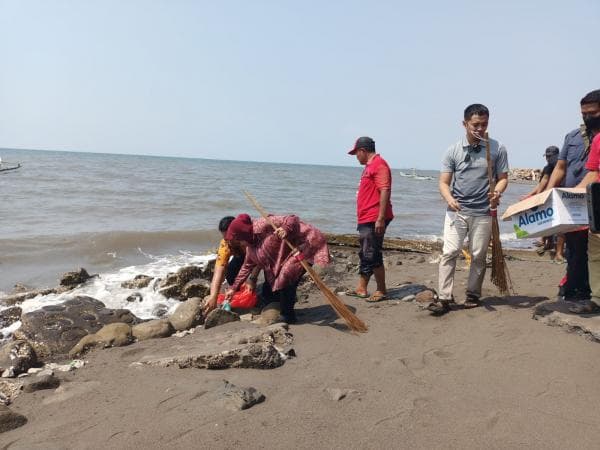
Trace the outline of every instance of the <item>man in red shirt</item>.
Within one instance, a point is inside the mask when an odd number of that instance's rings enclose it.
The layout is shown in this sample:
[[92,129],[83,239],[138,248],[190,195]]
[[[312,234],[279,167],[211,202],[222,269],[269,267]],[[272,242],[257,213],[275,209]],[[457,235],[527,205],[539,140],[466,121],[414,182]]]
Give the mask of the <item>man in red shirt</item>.
[[[600,233],[593,233],[590,231],[588,239],[588,261],[589,281],[591,292],[590,302],[578,308],[573,308],[572,311],[579,313],[600,313]],[[597,113],[592,117],[588,118],[588,128],[595,132],[595,136],[591,145],[589,155],[585,167],[588,172],[577,187],[583,188],[594,182],[600,182],[600,102],[599,100]],[[600,101],[600,90],[594,91]]]
[[[360,164],[365,166],[361,177],[357,194],[357,213],[360,249],[359,254],[360,261],[359,276],[358,288],[345,292],[349,295],[367,299],[367,301],[375,302],[386,299],[385,269],[383,263],[382,248],[385,231],[393,216],[391,201],[391,171],[387,163],[375,150],[375,141],[369,137],[361,137],[356,140],[354,147],[347,153],[355,155]],[[376,291],[369,297],[367,291],[368,283],[373,274],[376,282]]]

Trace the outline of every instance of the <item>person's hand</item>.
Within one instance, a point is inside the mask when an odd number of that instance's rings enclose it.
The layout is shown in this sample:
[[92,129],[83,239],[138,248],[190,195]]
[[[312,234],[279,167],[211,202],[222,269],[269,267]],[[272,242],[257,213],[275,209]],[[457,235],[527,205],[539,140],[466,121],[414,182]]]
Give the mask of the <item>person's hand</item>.
[[204,317],[206,317],[210,311],[211,311],[217,307],[217,296],[211,296],[205,303],[203,307],[203,313]]
[[230,302],[229,301],[232,299],[235,292],[234,290],[230,288],[225,293],[224,301]]
[[455,211],[460,211],[461,209],[460,205],[456,199],[452,198],[446,202],[448,203],[448,204],[451,209]]
[[285,239],[285,238],[287,235],[286,231],[281,227],[278,227],[274,232],[281,240]]
[[492,193],[488,193],[488,197],[490,201],[491,208],[493,209],[497,208],[498,204],[500,203],[501,193],[497,191],[493,191]]
[[385,231],[385,220],[383,219],[377,219],[375,223],[375,234],[378,235],[383,235]]

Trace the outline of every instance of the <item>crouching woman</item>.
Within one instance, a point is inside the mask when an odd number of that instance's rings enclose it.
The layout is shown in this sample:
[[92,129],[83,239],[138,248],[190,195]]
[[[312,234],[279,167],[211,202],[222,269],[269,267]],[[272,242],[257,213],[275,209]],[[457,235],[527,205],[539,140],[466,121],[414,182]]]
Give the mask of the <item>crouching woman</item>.
[[[297,287],[301,277],[305,271],[300,261],[304,259],[310,264],[325,265],[329,264],[329,254],[325,236],[315,227],[300,220],[298,216],[293,215],[283,216],[268,216],[270,220],[276,228],[274,232],[271,225],[266,219],[260,218],[253,220],[246,214],[240,214],[230,225],[224,238],[234,245],[240,244],[246,248],[246,253],[244,263],[233,284],[226,294],[226,300],[232,298],[233,294],[257,267],[263,270],[266,281],[270,284],[273,294],[273,299],[280,302],[283,319],[288,323],[293,323],[297,321],[294,309]],[[283,240],[287,240],[300,251],[296,255]]]

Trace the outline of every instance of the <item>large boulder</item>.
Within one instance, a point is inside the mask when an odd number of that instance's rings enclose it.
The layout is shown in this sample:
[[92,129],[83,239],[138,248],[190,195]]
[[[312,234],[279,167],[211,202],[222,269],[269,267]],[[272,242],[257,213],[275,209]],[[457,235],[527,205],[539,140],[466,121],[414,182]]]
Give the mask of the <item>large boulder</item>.
[[136,276],[131,280],[125,281],[121,283],[121,287],[129,289],[141,289],[146,287],[149,285],[153,278],[146,275],[141,274]]
[[41,376],[31,377],[26,378],[23,384],[22,388],[23,392],[30,393],[41,390],[55,389],[59,387],[60,381],[57,377],[52,374],[46,374]]
[[210,283],[206,280],[199,278],[191,280],[185,284],[181,291],[182,297],[188,299],[186,298],[198,297],[203,298],[210,293]]
[[217,326],[236,321],[240,321],[240,317],[238,314],[231,311],[227,311],[223,309],[218,308],[211,311],[206,317],[204,325],[205,329],[209,329]]
[[0,350],[0,373],[6,372],[12,376],[27,372],[27,370],[37,364],[37,356],[32,346],[27,341],[21,340],[15,340],[4,345]]
[[73,347],[69,353],[69,357],[74,357],[92,348],[99,347],[105,348],[110,347],[115,347],[127,345],[133,342],[132,327],[125,323],[111,323],[103,327],[97,332],[84,337]]
[[199,266],[187,266],[180,269],[175,273],[170,273],[158,284],[158,292],[166,297],[180,300],[184,300],[190,297],[206,295],[208,288],[208,283],[200,280],[207,280],[207,269]]
[[150,321],[135,325],[132,328],[132,334],[135,339],[139,341],[156,338],[161,338],[171,336],[175,330],[168,319],[156,319]]
[[60,286],[71,287],[75,287],[85,282],[89,279],[92,278],[84,268],[79,268],[77,271],[67,272],[62,276],[59,282]]
[[3,433],[19,427],[23,425],[27,422],[27,418],[24,416],[15,412],[11,411],[7,406],[0,404],[0,433]]
[[186,330],[201,324],[203,319],[202,310],[202,299],[198,297],[194,297],[178,305],[178,306],[169,318],[170,323],[176,331],[181,331]]
[[39,310],[21,315],[22,326],[13,335],[18,339],[23,339],[30,342],[39,358],[44,358],[53,355],[66,355],[76,343],[89,334],[93,334],[107,324],[121,322],[132,325],[142,321],[126,309],[110,309],[105,307],[104,303],[87,296],[77,296],[61,304],[45,306]]

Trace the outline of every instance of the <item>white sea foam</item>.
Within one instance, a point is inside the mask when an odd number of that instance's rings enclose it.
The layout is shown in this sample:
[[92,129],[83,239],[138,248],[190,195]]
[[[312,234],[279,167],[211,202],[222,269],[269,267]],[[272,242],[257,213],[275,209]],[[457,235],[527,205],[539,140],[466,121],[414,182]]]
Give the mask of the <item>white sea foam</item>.
[[[82,286],[62,294],[40,295],[25,301],[20,305],[23,313],[34,311],[44,306],[58,304],[79,295],[89,296],[103,302],[107,308],[117,309],[121,308],[128,309],[137,316],[143,319],[155,318],[157,307],[161,305],[167,310],[167,314],[171,314],[180,302],[171,298],[167,298],[155,291],[159,278],[164,278],[169,272],[175,272],[184,266],[193,265],[203,266],[217,256],[213,254],[203,255],[193,255],[189,253],[182,253],[178,255],[160,256],[146,255],[153,260],[149,264],[125,267],[115,272],[103,273],[87,282]],[[147,287],[134,290],[121,287],[121,283],[132,279],[140,273],[155,278]],[[5,338],[10,336],[14,331],[20,327],[21,322],[16,322],[10,326],[0,330]],[[127,302],[126,298],[137,291],[142,297],[142,301]]]

